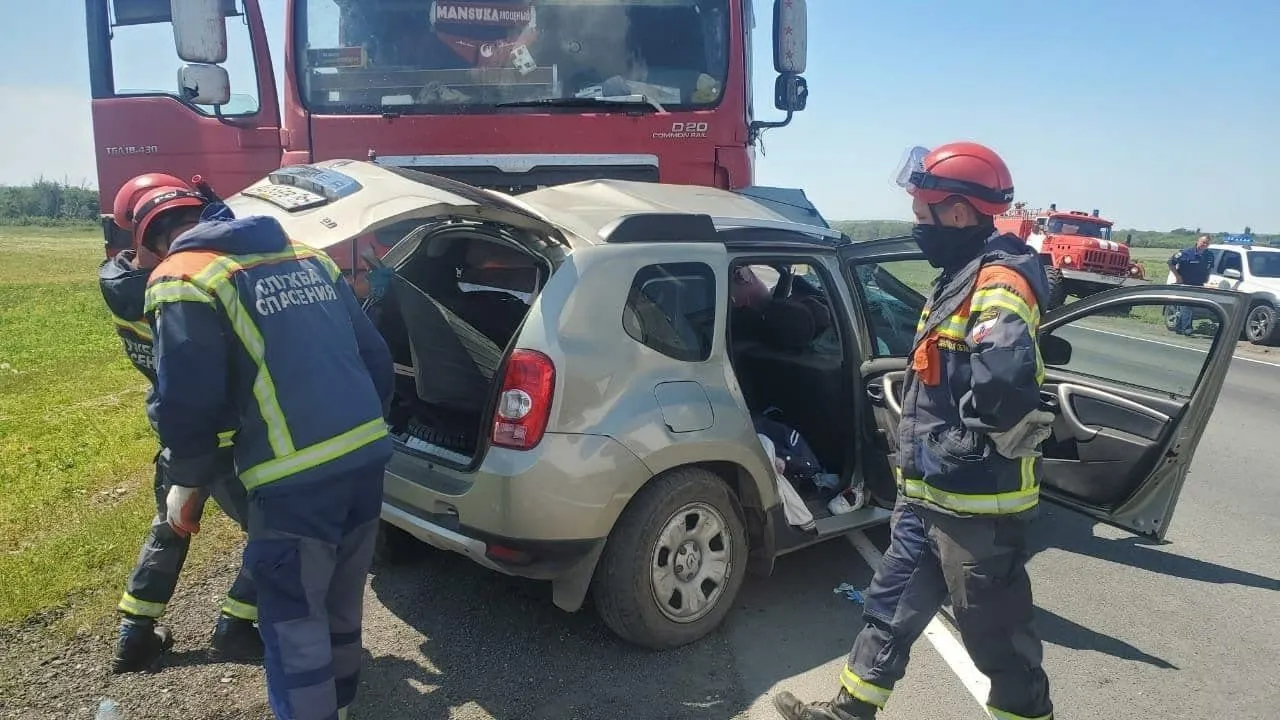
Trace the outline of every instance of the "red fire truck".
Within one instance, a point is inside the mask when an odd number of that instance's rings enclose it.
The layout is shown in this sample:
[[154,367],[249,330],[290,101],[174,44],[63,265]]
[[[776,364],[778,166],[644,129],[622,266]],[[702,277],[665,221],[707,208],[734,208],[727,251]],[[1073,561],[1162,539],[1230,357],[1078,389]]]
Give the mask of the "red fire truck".
[[1090,214],[1078,210],[1060,211],[1052,203],[1048,210],[1028,209],[1023,202],[1018,204],[995,219],[997,230],[1017,235],[1039,252],[1050,283],[1050,307],[1058,307],[1069,296],[1083,297],[1111,288],[1146,283],[1143,267],[1131,259],[1128,245],[1112,240],[1112,221],[1100,217],[1097,209]]
[[[513,192],[592,178],[614,178],[712,186],[752,192],[755,142],[763,129],[785,126],[807,104],[805,0],[774,0],[775,107],[787,114],[777,123],[756,120],[751,95],[751,48],[756,24],[750,0],[285,0],[284,38],[268,38],[260,0],[85,0],[99,194],[107,204],[124,180],[141,172],[162,171],[184,177],[200,173],[224,194],[235,193],[278,167],[336,158],[369,159],[384,165],[426,171],[476,185]],[[136,25],[171,30],[178,83],[172,91],[140,91],[118,86],[112,63],[123,53]],[[816,210],[791,207],[798,192],[759,188],[759,196],[781,211],[817,216]],[[232,88],[226,65],[230,59],[252,68],[252,87]],[[110,221],[102,205],[108,254],[127,242]],[[284,66],[279,94],[269,44],[282,39]],[[228,30],[248,36],[229,53]]]

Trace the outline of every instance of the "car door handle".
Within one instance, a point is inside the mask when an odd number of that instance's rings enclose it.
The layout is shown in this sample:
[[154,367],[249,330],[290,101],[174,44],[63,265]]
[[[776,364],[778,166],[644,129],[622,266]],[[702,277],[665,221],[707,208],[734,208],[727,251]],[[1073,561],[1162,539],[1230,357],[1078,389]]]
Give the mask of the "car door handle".
[[868,385],[866,391],[868,396],[875,405],[884,405],[884,388],[879,382]]
[[902,408],[897,396],[895,389],[897,381],[887,377],[883,379],[884,401],[886,407],[895,415],[900,418],[902,415]]
[[1061,409],[1061,404],[1058,395],[1054,392],[1046,390],[1041,390],[1039,394],[1042,408],[1055,414],[1059,414]]

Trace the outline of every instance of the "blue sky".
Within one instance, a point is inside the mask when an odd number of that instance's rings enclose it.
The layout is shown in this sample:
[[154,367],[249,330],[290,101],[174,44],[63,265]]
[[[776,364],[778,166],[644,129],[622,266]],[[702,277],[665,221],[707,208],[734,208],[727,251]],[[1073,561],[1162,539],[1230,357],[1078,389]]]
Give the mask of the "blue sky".
[[[837,219],[907,218],[907,201],[888,181],[906,146],[966,138],[988,143],[1004,155],[1013,170],[1018,198],[1033,204],[1101,210],[1124,227],[1167,229],[1180,226],[1239,231],[1246,223],[1259,231],[1280,232],[1280,55],[1274,29],[1280,26],[1280,4],[1272,0],[1156,0],[1047,2],[911,0],[810,0],[809,108],[788,128],[768,132],[757,176],[759,183],[805,188],[827,217]],[[94,175],[82,1],[44,0],[25,4],[0,30],[0,158],[0,183],[21,183],[38,175],[92,183]],[[173,86],[176,64],[150,62],[153,55],[120,53],[120,71],[158,88]],[[756,97],[771,98],[773,80],[768,44],[756,47]],[[276,38],[282,37],[284,0],[262,0]],[[171,54],[171,40],[164,34],[138,38]],[[759,0],[761,39],[767,38],[770,3]],[[772,113],[769,102],[757,102],[758,111]]]

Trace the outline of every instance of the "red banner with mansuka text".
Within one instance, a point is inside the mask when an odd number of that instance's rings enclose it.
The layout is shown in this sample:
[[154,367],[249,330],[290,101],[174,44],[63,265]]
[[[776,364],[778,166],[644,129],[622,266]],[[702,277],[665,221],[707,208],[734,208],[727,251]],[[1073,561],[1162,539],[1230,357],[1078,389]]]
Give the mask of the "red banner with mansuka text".
[[533,21],[533,8],[526,6],[522,7],[509,4],[489,4],[454,2],[433,2],[432,23],[480,24],[495,26],[525,26]]

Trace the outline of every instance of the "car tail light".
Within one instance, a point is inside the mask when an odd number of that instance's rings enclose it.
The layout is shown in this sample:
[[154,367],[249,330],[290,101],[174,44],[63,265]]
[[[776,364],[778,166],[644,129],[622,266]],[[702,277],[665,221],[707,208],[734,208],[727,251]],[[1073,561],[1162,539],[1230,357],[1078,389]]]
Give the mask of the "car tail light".
[[555,369],[551,359],[536,350],[516,349],[508,360],[495,413],[491,442],[497,446],[523,450],[532,449],[540,442],[548,424],[555,385]]

